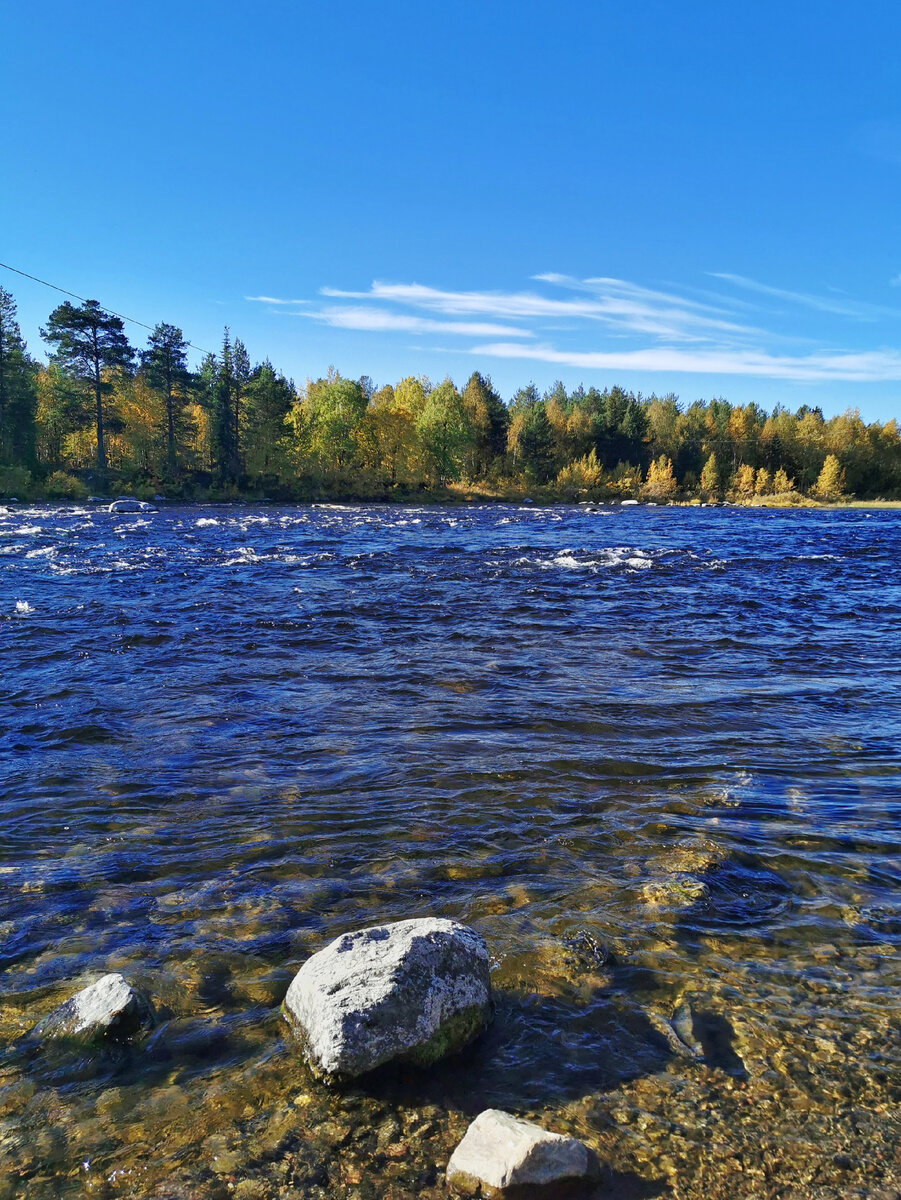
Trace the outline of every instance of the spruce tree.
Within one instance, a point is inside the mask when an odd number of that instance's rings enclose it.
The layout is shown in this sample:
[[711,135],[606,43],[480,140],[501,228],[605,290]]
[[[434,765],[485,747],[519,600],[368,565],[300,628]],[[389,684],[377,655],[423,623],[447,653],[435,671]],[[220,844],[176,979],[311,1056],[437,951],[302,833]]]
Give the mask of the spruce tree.
[[164,395],[167,429],[167,463],[170,476],[174,476],[177,470],[177,456],[176,441],[179,411],[186,401],[191,374],[187,365],[187,343],[181,330],[173,325],[159,322],[148,340],[148,347],[141,355],[143,369],[151,386]]

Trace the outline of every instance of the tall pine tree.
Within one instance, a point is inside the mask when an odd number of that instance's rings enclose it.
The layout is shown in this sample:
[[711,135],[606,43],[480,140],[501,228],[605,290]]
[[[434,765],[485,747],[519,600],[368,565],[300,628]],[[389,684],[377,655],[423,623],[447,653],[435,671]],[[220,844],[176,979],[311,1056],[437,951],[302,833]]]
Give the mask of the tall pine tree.
[[125,335],[122,319],[103,310],[96,300],[87,300],[77,307],[67,300],[50,314],[46,328],[41,330],[42,337],[54,347],[54,357],[59,364],[75,377],[89,383],[94,395],[98,470],[105,471],[107,463],[104,435],[105,423],[104,397],[113,389],[107,375],[114,369],[128,370],[132,365],[134,352]]

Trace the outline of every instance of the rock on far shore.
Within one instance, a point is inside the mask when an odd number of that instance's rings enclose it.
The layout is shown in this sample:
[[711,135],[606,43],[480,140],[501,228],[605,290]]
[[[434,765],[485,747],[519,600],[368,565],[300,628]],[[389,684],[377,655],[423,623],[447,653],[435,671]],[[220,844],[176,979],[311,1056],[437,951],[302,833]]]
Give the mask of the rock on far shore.
[[423,918],[371,927],[341,936],[306,961],[291,984],[284,1003],[284,1014],[302,1042],[312,1070],[321,1077],[356,1077],[395,1059],[425,1066],[459,1050],[485,1028],[492,1014],[488,951],[482,937],[472,929],[447,919]]
[[455,1192],[472,1195],[502,1196],[513,1190],[536,1189],[538,1194],[554,1197],[559,1187],[597,1179],[600,1172],[595,1154],[579,1140],[548,1131],[537,1125],[499,1110],[490,1109],[481,1113],[471,1124],[452,1156],[447,1169],[447,1182]]
[[121,974],[112,973],[104,976],[94,983],[78,992],[42,1020],[34,1029],[34,1036],[44,1040],[69,1038],[90,1041],[128,1038],[156,1023],[153,1008],[147,997],[127,983]]
[[147,502],[138,500],[132,497],[119,497],[110,504],[109,509],[110,513],[144,513],[157,511],[153,505]]

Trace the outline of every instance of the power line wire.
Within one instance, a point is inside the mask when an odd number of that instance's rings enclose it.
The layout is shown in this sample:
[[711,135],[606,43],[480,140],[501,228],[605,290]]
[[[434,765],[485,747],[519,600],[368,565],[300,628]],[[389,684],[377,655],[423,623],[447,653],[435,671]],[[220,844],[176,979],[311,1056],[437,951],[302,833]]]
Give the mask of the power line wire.
[[[24,277],[84,303],[89,302],[86,298],[0,261],[0,267]],[[135,325],[153,332],[153,327],[141,321],[110,309],[106,309],[110,314]],[[214,353],[187,341],[186,345],[205,354]]]

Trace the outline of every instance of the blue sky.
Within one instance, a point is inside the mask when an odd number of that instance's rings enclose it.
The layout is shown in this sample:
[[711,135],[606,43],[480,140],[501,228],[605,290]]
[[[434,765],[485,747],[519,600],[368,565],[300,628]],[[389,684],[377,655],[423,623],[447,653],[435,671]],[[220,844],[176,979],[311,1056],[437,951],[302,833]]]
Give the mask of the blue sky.
[[[459,0],[441,5],[403,0],[240,3],[62,4],[6,5],[0,21],[0,97],[5,115],[0,163],[0,259],[147,322],[174,321],[197,346],[216,348],[226,322],[258,359],[267,356],[298,381],[336,367],[386,383],[408,373],[463,381],[474,368],[490,373],[505,397],[523,382],[620,385],[642,391],[787,405],[820,404],[827,414],[856,405],[867,419],[901,418],[901,97],[897,67],[901,6],[876,0],[861,6],[810,0],[755,3]],[[18,298],[23,333],[37,352],[39,326],[59,298],[2,270],[0,279]]]

